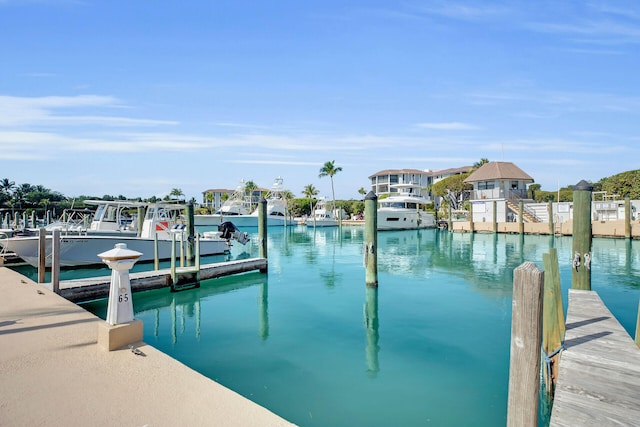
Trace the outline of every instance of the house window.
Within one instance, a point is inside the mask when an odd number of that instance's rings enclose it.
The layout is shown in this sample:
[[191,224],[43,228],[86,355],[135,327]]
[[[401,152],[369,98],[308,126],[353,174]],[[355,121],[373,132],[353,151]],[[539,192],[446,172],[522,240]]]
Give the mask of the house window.
[[511,189],[518,189],[518,181],[511,181]]
[[494,189],[495,187],[495,182],[493,181],[482,181],[478,183],[478,188],[479,190],[483,190]]

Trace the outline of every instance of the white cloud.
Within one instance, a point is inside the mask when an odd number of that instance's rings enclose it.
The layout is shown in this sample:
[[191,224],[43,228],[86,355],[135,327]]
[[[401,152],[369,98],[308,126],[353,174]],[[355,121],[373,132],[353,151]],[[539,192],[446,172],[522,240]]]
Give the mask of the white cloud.
[[481,128],[470,124],[459,122],[441,122],[437,123],[420,123],[416,125],[422,128],[434,130],[451,130],[455,131],[460,130],[476,130]]

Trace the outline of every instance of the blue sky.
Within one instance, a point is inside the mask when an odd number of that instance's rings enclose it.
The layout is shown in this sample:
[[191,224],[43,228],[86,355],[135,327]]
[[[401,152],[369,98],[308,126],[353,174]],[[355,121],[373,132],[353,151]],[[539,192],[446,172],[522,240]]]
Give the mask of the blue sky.
[[547,190],[640,168],[640,1],[574,1],[401,1],[199,0],[187,1],[0,0],[0,176],[21,183],[40,184],[69,196],[88,195],[165,196],[173,187],[200,201],[202,191],[211,188],[235,188],[242,178],[268,188],[277,176],[284,178],[284,186],[298,196],[308,183],[330,197],[330,179],[317,177],[322,164],[331,160],[344,169],[334,177],[337,199],[359,198],[358,188],[369,188],[368,176],[387,168],[440,169],[470,165],[482,158],[515,162]]

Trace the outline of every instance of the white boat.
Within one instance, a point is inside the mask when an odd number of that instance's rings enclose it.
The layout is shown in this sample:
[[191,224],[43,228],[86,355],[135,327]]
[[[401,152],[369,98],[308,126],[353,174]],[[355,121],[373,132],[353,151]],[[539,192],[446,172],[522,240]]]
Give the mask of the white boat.
[[[232,221],[234,225],[241,228],[250,227],[258,227],[259,211],[259,207],[250,212],[248,211],[247,206],[251,204],[244,197],[244,186],[241,192],[238,189],[234,194],[215,214],[205,215],[194,215],[194,221],[196,226],[214,226],[226,221]],[[267,226],[281,226],[286,225],[287,217],[287,201],[283,194],[283,179],[279,177],[275,179],[270,191],[265,197],[267,204],[266,212],[267,220]]]
[[320,197],[315,207],[313,217],[306,219],[305,224],[306,226],[315,227],[319,227],[336,226],[340,224],[334,213],[331,209],[327,209],[327,205],[325,199]]
[[379,199],[377,213],[377,228],[379,231],[390,230],[403,230],[432,228],[436,227],[434,214],[425,211],[426,205],[431,204],[430,200],[420,195],[418,186],[408,182],[408,184],[396,184],[391,187],[398,189],[397,193],[383,199]]
[[[128,249],[143,253],[138,262],[146,262],[155,260],[155,249],[157,240],[158,260],[170,259],[172,252],[172,242],[177,241],[176,245],[183,245],[187,240],[183,216],[184,206],[179,204],[158,203],[146,205],[146,212],[142,228],[138,233],[125,233],[115,234],[96,231],[110,226],[99,223],[105,218],[96,214],[90,228],[92,231],[85,234],[62,235],[60,239],[60,266],[68,268],[103,264],[97,254],[113,249],[116,243],[126,243]],[[235,228],[229,229],[226,224],[216,232],[206,232],[199,238],[200,255],[204,256],[228,253],[233,238],[243,244],[248,241],[248,236]],[[34,267],[38,267],[38,236],[24,236],[0,240],[0,244],[8,251],[14,253]],[[46,237],[46,265],[51,266],[51,234]]]

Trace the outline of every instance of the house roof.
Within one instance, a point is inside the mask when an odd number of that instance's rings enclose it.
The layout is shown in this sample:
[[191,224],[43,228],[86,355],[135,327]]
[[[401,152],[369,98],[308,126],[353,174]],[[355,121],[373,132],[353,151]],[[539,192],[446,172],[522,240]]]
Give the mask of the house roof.
[[461,167],[455,168],[451,168],[440,170],[434,171],[430,174],[433,176],[451,175],[467,173],[468,172],[474,168],[471,166],[465,166]]
[[487,181],[499,179],[505,179],[522,180],[526,182],[534,182],[534,179],[514,164],[510,162],[488,162],[483,165],[466,178],[464,182],[472,183],[482,181]]

